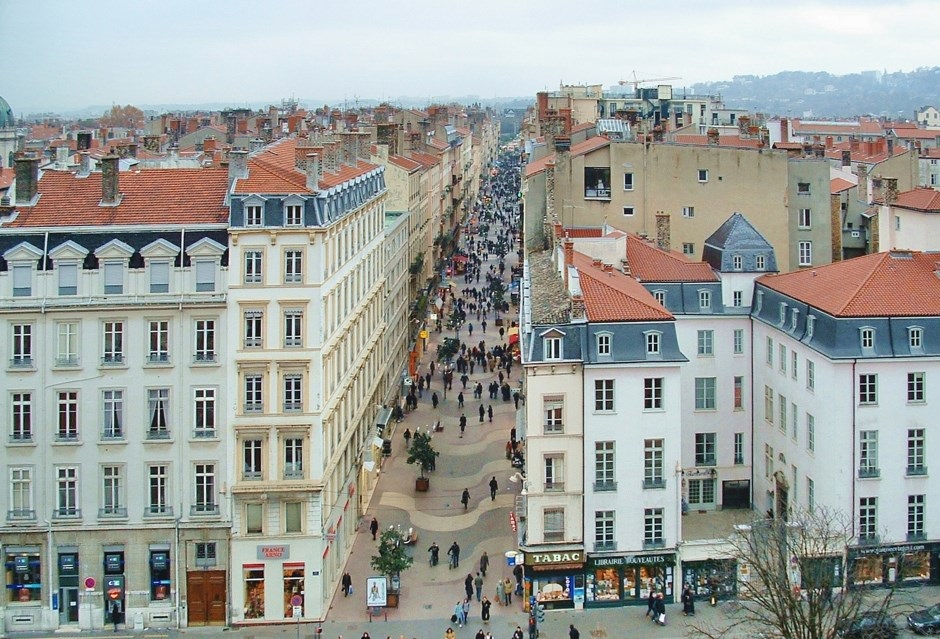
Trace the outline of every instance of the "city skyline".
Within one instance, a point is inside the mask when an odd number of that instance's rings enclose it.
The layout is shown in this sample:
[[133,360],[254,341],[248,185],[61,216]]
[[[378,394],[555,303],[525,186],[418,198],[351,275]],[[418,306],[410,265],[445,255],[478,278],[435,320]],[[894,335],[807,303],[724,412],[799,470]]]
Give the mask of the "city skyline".
[[[825,71],[839,75],[867,70],[909,71],[929,64],[933,39],[929,21],[912,19],[929,13],[932,5],[924,0],[889,3],[879,0],[779,3],[724,0],[706,6],[681,2],[669,16],[645,6],[629,7],[606,0],[589,0],[576,12],[557,0],[500,4],[490,0],[475,3],[471,12],[462,5],[417,0],[405,8],[366,0],[353,8],[331,4],[321,6],[290,0],[265,8],[239,0],[193,4],[172,0],[156,4],[128,4],[107,0],[78,3],[53,0],[30,3],[4,3],[0,8],[0,54],[15,68],[0,89],[18,116],[36,112],[81,110],[94,105],[227,103],[235,106],[294,97],[307,104],[424,98],[475,96],[482,98],[530,96],[563,83],[615,85],[619,80],[665,80],[678,87],[744,75],[768,75],[786,70]],[[877,42],[878,57],[851,55],[853,45],[867,49]]]

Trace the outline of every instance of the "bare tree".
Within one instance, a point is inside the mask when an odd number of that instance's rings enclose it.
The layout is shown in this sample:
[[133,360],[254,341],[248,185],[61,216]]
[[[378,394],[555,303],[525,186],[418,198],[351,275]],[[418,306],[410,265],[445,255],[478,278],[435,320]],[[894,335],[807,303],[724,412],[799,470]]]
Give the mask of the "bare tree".
[[846,589],[847,547],[853,540],[851,520],[841,513],[817,507],[813,512],[798,512],[786,520],[775,518],[755,520],[751,524],[735,526],[735,532],[729,539],[729,550],[726,557],[735,559],[739,566],[739,602],[730,606],[731,614],[722,616],[712,625],[698,623],[691,626],[694,631],[712,639],[740,636],[774,639],[832,639],[840,625],[864,612],[874,612],[891,616],[893,612],[893,589],[868,590],[860,588]]

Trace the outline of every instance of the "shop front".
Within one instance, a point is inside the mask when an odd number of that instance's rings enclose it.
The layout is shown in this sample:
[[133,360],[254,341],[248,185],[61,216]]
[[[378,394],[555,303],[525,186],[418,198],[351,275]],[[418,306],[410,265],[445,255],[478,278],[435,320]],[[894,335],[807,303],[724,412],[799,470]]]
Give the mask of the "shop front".
[[585,607],[603,607],[645,604],[651,592],[663,592],[667,603],[674,602],[674,576],[676,557],[674,553],[636,554],[590,556],[587,561],[585,579]]
[[541,552],[524,552],[525,586],[525,603],[534,594],[546,609],[574,609],[576,599],[581,600],[584,595],[584,554],[582,550],[572,550]]
[[736,559],[709,559],[700,561],[682,561],[682,586],[688,584],[692,586],[695,596],[699,598],[708,598],[714,592],[719,600],[724,599],[734,599],[737,595],[737,575],[738,569]]
[[927,583],[940,583],[940,543],[936,542],[913,543],[873,546],[861,546],[851,549],[848,556],[849,562],[848,587],[865,587],[920,585]]

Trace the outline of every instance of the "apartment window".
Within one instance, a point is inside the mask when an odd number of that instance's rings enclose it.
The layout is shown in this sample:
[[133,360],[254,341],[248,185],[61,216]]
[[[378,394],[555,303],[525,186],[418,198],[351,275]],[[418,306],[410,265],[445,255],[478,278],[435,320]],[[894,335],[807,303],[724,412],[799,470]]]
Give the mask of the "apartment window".
[[207,464],[199,463],[194,465],[194,497],[192,509],[194,514],[214,514],[218,512],[218,506],[216,500],[216,485],[215,468],[214,464]]
[[79,326],[77,322],[60,322],[56,323],[57,340],[56,365],[61,366],[73,366],[78,364]]
[[695,410],[715,410],[716,406],[716,378],[712,377],[695,378]]
[[98,516],[127,516],[126,507],[124,506],[123,487],[123,470],[122,466],[109,465],[101,467],[102,486],[103,492],[102,507]]
[[298,205],[289,205],[285,207],[285,226],[300,226],[303,224],[302,211],[302,206]]
[[779,410],[779,417],[778,426],[780,430],[785,433],[787,426],[787,397],[781,393],[778,394],[779,404],[778,402]]
[[792,379],[797,380],[798,378],[798,354],[794,349],[791,353],[791,375]]
[[788,305],[786,302],[781,302],[779,305],[779,317],[778,321],[781,326],[783,326],[786,320],[787,311]]
[[925,372],[914,372],[907,374],[907,401],[913,403],[921,403],[925,401]]
[[858,536],[860,541],[873,541],[877,539],[877,497],[862,497],[859,501],[859,534]]
[[665,487],[664,469],[664,439],[646,439],[644,442],[644,488],[661,488]]
[[615,538],[614,527],[616,514],[614,510],[603,510],[599,511],[595,511],[595,550],[599,551],[608,550],[615,550]]
[[634,173],[624,173],[623,178],[623,183],[624,187],[623,187],[625,191],[630,191],[634,190]]
[[103,420],[102,439],[124,439],[123,420],[123,390],[102,390],[103,404]]
[[732,299],[734,307],[743,307],[743,291],[736,290],[732,292]]
[[262,251],[256,250],[249,250],[244,253],[244,284],[258,284],[262,283],[262,273],[263,255]]
[[796,441],[798,437],[798,408],[797,404],[793,403],[791,404],[790,419],[790,423],[791,439]]
[[243,441],[243,479],[248,480],[258,480],[262,479],[262,440],[258,439],[250,439]]
[[810,339],[813,337],[815,325],[815,319],[816,319],[814,315],[807,315],[806,334],[806,339]]
[[743,257],[740,255],[733,255],[732,260],[733,270],[739,271],[743,269]]
[[244,374],[244,409],[245,413],[260,412],[263,410],[263,375],[259,373]]
[[623,216],[627,217],[631,217],[635,215],[635,207],[631,206],[625,206],[622,208],[622,212]]
[[909,346],[911,350],[921,350],[923,347],[923,329],[913,327],[908,329]]
[[615,443],[612,441],[600,441],[595,443],[595,474],[594,487],[595,491],[616,490],[615,471]]
[[755,267],[757,271],[761,271],[765,269],[765,256],[761,255],[757,255],[755,258]]
[[877,374],[860,374],[858,378],[859,400],[859,404],[875,404],[877,401]]
[[297,283],[302,282],[303,276],[303,253],[299,250],[287,250],[284,254],[285,258],[284,269],[284,279],[285,283]]
[[30,265],[14,265],[12,269],[13,271],[13,297],[26,297],[31,296],[31,288],[33,267]]
[[261,226],[263,223],[263,218],[262,207],[258,205],[245,207],[245,226]]
[[764,392],[764,417],[766,422],[770,424],[774,423],[775,416],[774,409],[774,390],[770,387],[765,385]]
[[169,293],[170,269],[170,263],[166,261],[155,261],[149,263],[150,287],[150,293]]
[[215,292],[216,288],[216,259],[198,259],[194,261],[195,281],[196,292]]
[[194,435],[196,438],[215,437],[216,421],[216,396],[215,389],[211,388],[196,388],[194,391]]
[[78,484],[79,483],[78,468],[74,467],[58,467],[56,470],[56,506],[55,517],[79,517],[80,515]]
[[215,319],[200,319],[195,321],[195,353],[194,357],[196,362],[213,362],[216,360],[215,337]]
[[663,410],[663,396],[664,378],[644,378],[644,410]]
[[596,338],[597,340],[597,356],[610,356],[611,352],[611,334],[598,334]]
[[765,455],[764,459],[765,465],[765,479],[770,479],[774,472],[774,450],[769,444],[765,444]]
[[806,427],[807,449],[811,452],[815,452],[815,419],[813,415],[807,412],[806,417]]
[[78,264],[74,263],[57,263],[58,279],[58,294],[61,296],[69,296],[77,294],[78,275]]
[[733,444],[734,448],[734,465],[742,465],[745,463],[744,444],[744,432],[736,432],[734,435],[734,440]]
[[711,305],[711,295],[710,291],[705,290],[701,290],[698,294],[699,300],[699,304],[700,310],[705,310],[710,309]]
[[808,390],[814,390],[815,386],[815,363],[811,360],[806,360],[806,385]]
[[811,209],[807,208],[800,208],[798,215],[798,227],[802,229],[807,229],[811,228]]
[[737,410],[743,409],[743,376],[735,376],[733,379],[733,408]]
[[303,502],[284,502],[284,533],[303,533]]
[[799,266],[807,266],[812,264],[812,241],[800,241],[798,244],[798,262]]
[[647,355],[658,355],[661,351],[661,333],[657,332],[645,332],[646,348]]
[[31,393],[25,392],[15,392],[10,395],[11,401],[11,440],[14,442],[27,442],[32,440],[32,414]]
[[78,392],[73,390],[57,391],[57,410],[58,420],[56,434],[56,441],[77,441],[78,437]]
[[284,343],[285,347],[303,347],[303,311],[299,310],[289,310],[284,313]]
[[543,430],[544,434],[560,434],[564,432],[564,401],[562,397],[552,396],[543,398],[543,412],[545,419],[543,426]]
[[10,469],[10,507],[9,518],[14,519],[31,519],[35,517],[32,496],[32,468],[15,467]]
[[646,508],[644,511],[644,547],[649,548],[664,547],[664,520],[662,508]]
[[870,430],[859,432],[859,477],[875,477],[879,476],[878,460],[878,431]]
[[595,390],[595,412],[614,412],[614,380],[610,379],[605,380],[595,380],[594,384]]
[[921,428],[907,429],[907,475],[922,475],[926,474],[925,458],[925,429]]
[[716,433],[711,432],[709,433],[695,433],[695,462],[696,466],[716,466]]
[[666,292],[662,290],[653,290],[653,296],[657,303],[665,307],[666,303]]
[[695,215],[695,210],[693,206],[683,206],[682,209],[682,217],[689,218],[693,218]]
[[925,529],[924,525],[925,513],[925,495],[921,494],[907,496],[908,498],[907,538],[912,541],[925,539]]
[[779,369],[781,373],[786,374],[787,364],[787,352],[786,345],[782,343],[778,345],[779,356],[778,361]]
[[714,334],[713,330],[697,330],[697,350],[699,356],[713,356],[713,338]]
[[125,264],[122,260],[121,262],[105,262],[104,267],[104,294],[123,294],[123,289]]
[[147,390],[148,398],[148,403],[149,425],[147,433],[148,439],[163,439],[169,437],[168,419],[169,407],[169,388],[155,388]]
[[734,329],[733,336],[733,354],[744,354],[744,329]]
[[217,546],[216,542],[195,542],[195,565],[198,567],[211,567],[217,565]]
[[298,373],[284,374],[283,380],[284,386],[284,412],[299,412],[303,410],[303,375]]
[[807,487],[807,507],[809,512],[812,513],[815,511],[815,483],[813,479],[807,477],[806,481]]
[[145,514],[154,515],[170,514],[171,510],[168,503],[168,476],[169,478],[168,466],[162,464],[148,465],[148,501]]
[[557,492],[564,491],[565,486],[564,481],[564,457],[561,455],[546,455],[544,458],[544,470],[545,492]]
[[873,328],[862,328],[860,331],[860,345],[863,350],[870,350],[874,348],[874,338],[875,332]]
[[123,322],[117,321],[107,321],[103,323],[104,343],[102,363],[107,364],[118,364],[124,362],[123,340],[124,334],[124,326]]
[[584,198],[598,198],[609,199],[611,196],[611,180],[610,169],[605,167],[584,167],[584,185],[585,187]]
[[682,243],[682,253],[688,256],[692,256],[695,254],[695,250],[694,243]]
[[564,539],[565,513],[564,508],[547,508],[543,510],[543,536],[545,541],[561,541]]
[[797,193],[801,195],[810,195],[810,184],[808,183],[801,182],[797,184]]
[[148,322],[149,346],[148,361],[152,363],[164,363],[169,361],[169,322],[166,320],[157,320]]
[[562,341],[560,337],[549,337],[544,339],[545,359],[548,360],[555,360],[562,359]]
[[303,458],[303,438],[286,438],[284,441],[284,479],[300,479],[304,477]]
[[708,182],[709,173],[707,169],[698,169],[697,174],[698,178],[698,182],[703,183]]
[[263,344],[263,312],[259,310],[250,310],[244,312],[244,348],[261,348]]

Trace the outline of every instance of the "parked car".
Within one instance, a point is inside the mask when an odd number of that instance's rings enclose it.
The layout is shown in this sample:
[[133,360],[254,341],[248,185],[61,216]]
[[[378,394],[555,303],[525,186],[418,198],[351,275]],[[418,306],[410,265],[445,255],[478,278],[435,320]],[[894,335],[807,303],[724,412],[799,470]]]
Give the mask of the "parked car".
[[917,611],[910,614],[907,618],[907,624],[910,629],[919,634],[933,634],[940,633],[940,604],[936,604],[926,609]]
[[837,629],[837,634],[844,639],[895,639],[898,634],[898,629],[893,620],[886,612],[880,611],[864,612],[852,619],[842,622]]

